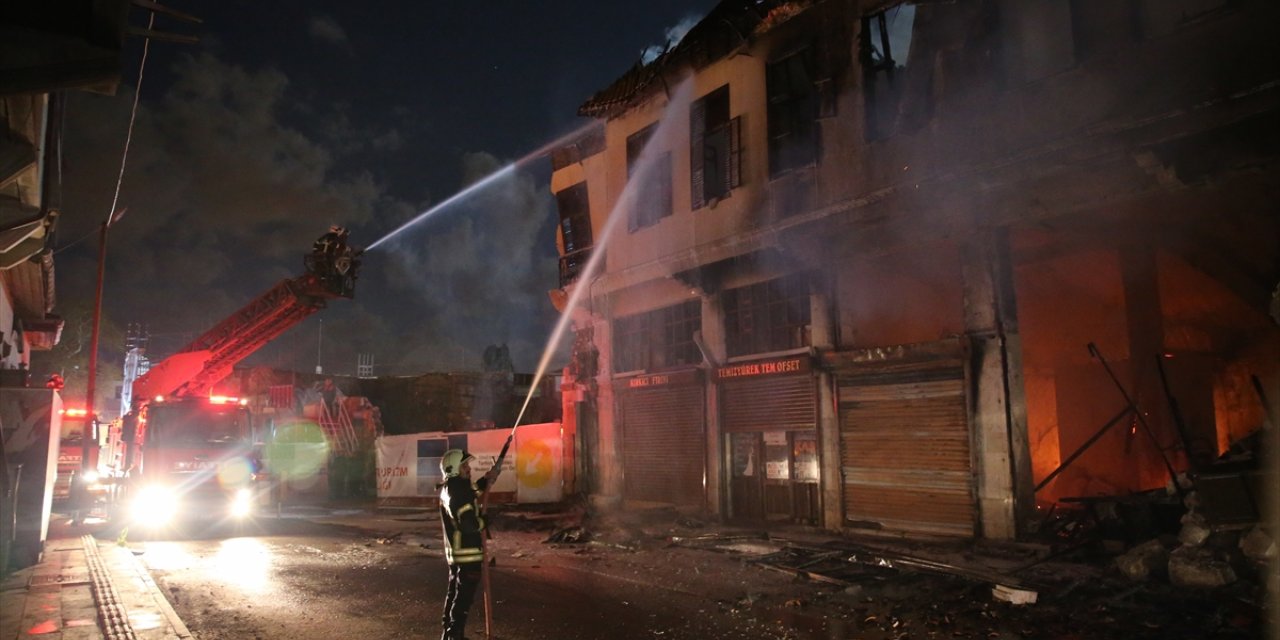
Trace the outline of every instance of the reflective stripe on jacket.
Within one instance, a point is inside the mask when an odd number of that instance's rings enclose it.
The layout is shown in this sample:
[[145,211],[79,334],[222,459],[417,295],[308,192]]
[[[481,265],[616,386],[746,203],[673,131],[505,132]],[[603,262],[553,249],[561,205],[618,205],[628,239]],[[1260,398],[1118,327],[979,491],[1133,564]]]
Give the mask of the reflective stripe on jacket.
[[440,512],[443,528],[445,556],[449,564],[457,564],[481,562],[483,558],[482,537],[485,523],[481,514],[478,499],[487,483],[483,479],[475,487],[467,478],[454,477],[447,480],[440,493]]

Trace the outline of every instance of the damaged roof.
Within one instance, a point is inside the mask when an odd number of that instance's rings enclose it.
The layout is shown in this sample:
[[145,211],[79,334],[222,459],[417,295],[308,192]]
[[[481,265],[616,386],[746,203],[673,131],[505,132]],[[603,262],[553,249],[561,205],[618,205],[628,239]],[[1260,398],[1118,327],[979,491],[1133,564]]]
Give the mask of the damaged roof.
[[816,0],[723,0],[686,34],[680,42],[647,64],[640,61],[608,87],[598,92],[579,107],[578,115],[588,117],[611,117],[633,106],[665,84],[666,76],[688,68],[699,69],[725,57],[738,48],[748,43],[755,33],[766,30],[773,24],[783,22],[814,4]]

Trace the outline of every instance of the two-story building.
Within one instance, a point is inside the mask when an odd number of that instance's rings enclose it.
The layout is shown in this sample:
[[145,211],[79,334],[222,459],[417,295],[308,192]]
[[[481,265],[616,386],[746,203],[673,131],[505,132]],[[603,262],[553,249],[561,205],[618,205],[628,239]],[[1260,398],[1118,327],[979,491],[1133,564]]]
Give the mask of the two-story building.
[[1261,0],[961,0],[950,2],[724,0],[663,56],[634,67],[580,107],[598,125],[553,154],[552,190],[559,206],[562,312],[573,315],[574,358],[566,374],[587,484],[598,498],[627,505],[672,504],[746,522],[794,521],[830,528],[1012,539],[1030,519],[1036,504],[1068,497],[1121,494],[1157,487],[1260,427],[1265,417],[1255,387],[1280,397],[1280,330],[1267,311],[1280,272],[1280,44],[1270,33],[1280,9]]

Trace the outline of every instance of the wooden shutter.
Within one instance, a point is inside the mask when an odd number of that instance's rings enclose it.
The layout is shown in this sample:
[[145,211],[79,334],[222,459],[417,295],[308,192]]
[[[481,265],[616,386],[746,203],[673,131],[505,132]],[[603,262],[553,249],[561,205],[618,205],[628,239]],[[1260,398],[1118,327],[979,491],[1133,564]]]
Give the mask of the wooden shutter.
[[692,103],[690,107],[690,155],[691,177],[691,210],[696,210],[705,206],[704,170],[704,139],[706,120],[706,106],[705,99],[701,99]]
[[741,174],[742,158],[741,124],[742,116],[738,116],[730,120],[728,133],[730,150],[725,160],[727,166],[724,174],[727,178],[728,182],[726,191],[741,186],[742,182]]

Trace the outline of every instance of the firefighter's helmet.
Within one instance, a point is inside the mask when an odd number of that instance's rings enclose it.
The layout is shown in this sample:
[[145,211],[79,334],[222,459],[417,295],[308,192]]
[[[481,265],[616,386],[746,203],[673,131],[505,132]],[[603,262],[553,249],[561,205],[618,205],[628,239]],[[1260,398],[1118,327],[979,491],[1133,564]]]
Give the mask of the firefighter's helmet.
[[456,477],[460,474],[463,465],[475,458],[463,449],[450,449],[443,454],[440,464],[441,472],[446,479]]
[[346,230],[342,226],[338,225],[331,225],[328,232],[337,235],[343,234]]

